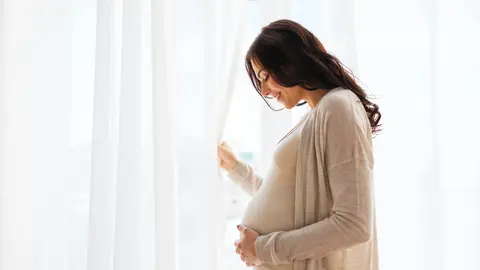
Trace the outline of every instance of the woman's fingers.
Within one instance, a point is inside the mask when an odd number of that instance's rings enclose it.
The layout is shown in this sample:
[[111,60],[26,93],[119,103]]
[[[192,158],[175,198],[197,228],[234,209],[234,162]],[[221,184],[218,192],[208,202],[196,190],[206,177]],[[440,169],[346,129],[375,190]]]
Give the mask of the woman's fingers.
[[240,240],[236,240],[234,243],[235,248],[236,247],[235,251],[237,254],[241,254],[241,249]]
[[223,154],[223,150],[221,145],[218,145],[217,148],[217,156],[220,158],[222,158]]
[[217,145],[217,155],[220,159],[224,160],[228,159],[227,160],[232,158],[232,154],[231,153],[228,149],[223,146],[219,145],[218,147]]
[[217,146],[217,156],[220,161],[220,167],[229,171],[235,167],[238,162],[236,155],[235,155],[230,147],[220,144],[218,145]]

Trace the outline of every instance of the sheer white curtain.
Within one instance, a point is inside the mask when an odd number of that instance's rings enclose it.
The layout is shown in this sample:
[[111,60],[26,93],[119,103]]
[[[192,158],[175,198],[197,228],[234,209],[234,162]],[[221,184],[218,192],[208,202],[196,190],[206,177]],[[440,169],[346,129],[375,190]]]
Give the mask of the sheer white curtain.
[[77,175],[70,160],[76,155],[70,148],[70,121],[72,69],[71,10],[69,1],[0,1],[1,17],[1,72],[0,101],[1,105],[0,148],[1,157],[0,172],[0,269],[69,269],[69,254],[75,251],[75,247],[69,242],[74,239],[76,226],[73,213]]
[[1,0],[0,5],[1,14],[0,56],[0,103],[0,269],[12,270],[49,269],[219,269],[223,244],[222,181],[217,169],[216,144],[221,138],[231,97],[230,89],[234,81],[240,54],[237,43],[241,43],[243,30],[243,1],[226,1],[110,0]]
[[[236,64],[240,52],[236,43],[241,43],[243,1],[194,1],[182,2],[154,0],[150,1],[124,0],[122,8],[119,1],[98,1],[98,10],[94,129],[93,127],[92,171],[88,257],[90,269],[217,269],[221,263],[223,229],[222,202],[222,182],[217,170],[215,145],[220,140],[231,97],[230,89],[236,74]],[[117,13],[121,13],[122,23],[116,24]]]
[[360,76],[377,96],[385,119],[384,133],[376,138],[376,169],[375,178],[381,265],[389,269],[479,269],[480,241],[480,186],[479,153],[480,123],[478,119],[480,110],[476,102],[480,99],[476,79],[480,74],[479,64],[480,27],[478,2],[465,0],[454,3],[443,1],[414,1],[360,4],[356,7],[357,47]]

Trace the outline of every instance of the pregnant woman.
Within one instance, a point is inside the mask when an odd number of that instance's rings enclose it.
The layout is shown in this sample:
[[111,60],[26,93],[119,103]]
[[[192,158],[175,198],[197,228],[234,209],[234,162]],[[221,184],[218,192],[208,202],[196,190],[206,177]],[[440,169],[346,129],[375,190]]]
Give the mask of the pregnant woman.
[[254,87],[270,108],[277,110],[271,102],[275,100],[287,110],[306,103],[311,109],[292,130],[281,139],[275,151],[272,164],[264,178],[257,175],[248,164],[238,161],[227,143],[221,143],[217,150],[221,168],[227,170],[230,178],[253,197],[246,210],[242,223],[237,226],[241,236],[234,244],[238,253],[247,266],[252,266],[258,270],[378,270],[372,177],[373,162],[372,137],[379,129],[380,114],[378,106],[367,99],[367,95],[340,61],[326,51],[320,41],[310,32],[299,24],[289,20],[278,20],[263,28],[246,55],[246,68]]

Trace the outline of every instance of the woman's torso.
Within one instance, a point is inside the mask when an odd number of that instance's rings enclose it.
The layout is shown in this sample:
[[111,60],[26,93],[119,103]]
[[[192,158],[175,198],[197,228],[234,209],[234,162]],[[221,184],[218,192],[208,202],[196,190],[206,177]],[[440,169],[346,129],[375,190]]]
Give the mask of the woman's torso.
[[[277,231],[286,231],[294,229],[295,197],[295,181],[297,157],[297,150],[303,122],[302,122],[280,141],[275,151],[272,164],[265,178],[261,187],[247,206],[242,223],[255,230],[262,235]],[[292,270],[294,265],[279,265],[275,266],[269,265],[263,265],[256,268],[258,270]]]

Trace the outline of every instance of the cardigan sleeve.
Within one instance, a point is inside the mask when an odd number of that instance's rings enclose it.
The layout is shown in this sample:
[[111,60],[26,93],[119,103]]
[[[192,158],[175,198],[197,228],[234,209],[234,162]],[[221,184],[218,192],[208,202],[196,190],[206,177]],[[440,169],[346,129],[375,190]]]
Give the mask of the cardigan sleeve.
[[252,196],[256,193],[261,186],[263,181],[262,177],[256,174],[251,166],[241,161],[239,161],[235,167],[229,172],[227,176],[235,183],[241,187],[247,193]]
[[[348,248],[355,245],[368,241],[371,237],[373,229],[373,199],[371,178],[372,178],[373,159],[371,145],[371,130],[363,108],[354,103],[353,97],[334,97],[324,103],[324,117],[317,117],[315,121],[327,121],[323,123],[316,123],[316,126],[327,127],[323,136],[317,136],[317,140],[323,137],[325,141],[325,164],[320,164],[316,166],[324,166],[327,173],[326,177],[331,191],[333,202],[332,214],[323,220],[299,229],[288,231],[279,231],[260,236],[255,243],[258,258],[264,263],[276,265],[292,263],[296,260],[315,259],[323,258],[330,252]],[[319,177],[314,175],[309,177]]]

